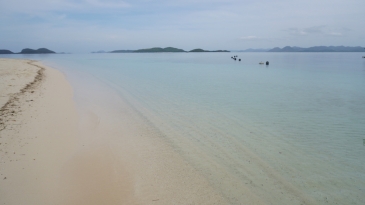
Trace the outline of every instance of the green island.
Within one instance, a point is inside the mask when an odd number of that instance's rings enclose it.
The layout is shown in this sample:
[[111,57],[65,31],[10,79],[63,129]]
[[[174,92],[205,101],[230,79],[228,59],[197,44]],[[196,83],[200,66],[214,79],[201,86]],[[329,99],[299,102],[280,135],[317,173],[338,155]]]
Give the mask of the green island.
[[[192,51],[186,51],[182,49],[171,47],[162,48],[160,47],[155,47],[151,48],[142,49],[134,50],[117,50],[109,52],[110,53],[153,53],[170,52],[229,52],[231,51],[223,50],[219,50],[211,51],[200,49],[201,48],[190,50]],[[92,52],[95,53],[97,52]]]
[[0,54],[14,54],[12,51],[3,49],[1,51],[0,49]]
[[231,51],[225,50],[217,50],[211,51],[205,50],[198,48],[199,49],[194,49],[188,52],[229,52]]
[[147,53],[153,52],[151,53],[160,52],[187,52],[182,49],[175,48],[171,47],[162,48],[158,47],[153,47],[155,48],[139,49],[134,51],[134,52],[139,53],[145,53],[149,52]]
[[13,53],[12,51],[8,50],[0,50],[0,54],[53,54],[57,53],[53,51],[46,48],[40,48],[36,50],[34,49],[24,48],[26,49],[22,49],[22,51],[18,53]]

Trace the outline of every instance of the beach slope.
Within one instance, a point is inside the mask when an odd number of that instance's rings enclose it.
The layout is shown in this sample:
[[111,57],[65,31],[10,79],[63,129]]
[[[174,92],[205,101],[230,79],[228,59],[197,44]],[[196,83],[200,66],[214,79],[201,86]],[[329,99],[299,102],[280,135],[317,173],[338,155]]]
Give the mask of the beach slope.
[[60,175],[63,166],[73,153],[76,144],[75,138],[77,131],[77,113],[72,99],[73,93],[71,87],[61,72],[46,67],[35,61],[30,60],[0,59],[0,182],[0,204],[53,204],[59,195]]

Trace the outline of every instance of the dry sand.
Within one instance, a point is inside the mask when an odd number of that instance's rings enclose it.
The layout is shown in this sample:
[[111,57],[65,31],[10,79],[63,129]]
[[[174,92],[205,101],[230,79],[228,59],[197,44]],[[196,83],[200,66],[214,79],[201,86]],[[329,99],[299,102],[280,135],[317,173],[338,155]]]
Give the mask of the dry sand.
[[63,166],[72,155],[76,145],[77,123],[78,118],[72,98],[72,89],[60,72],[45,67],[34,61],[26,60],[0,59],[0,79],[1,108],[0,113],[1,117],[0,134],[0,204],[54,204],[54,200],[58,193],[60,181],[60,171]]
[[205,178],[188,163],[166,142],[158,130],[149,124],[124,101],[119,96],[114,96],[112,102],[118,104],[118,109],[111,112],[107,108],[100,106],[89,106],[81,112],[76,110],[74,102],[72,89],[63,75],[59,71],[43,66],[38,62],[26,60],[0,59],[0,109],[0,204],[73,204],[78,205],[109,204],[226,204],[225,200],[209,183]]

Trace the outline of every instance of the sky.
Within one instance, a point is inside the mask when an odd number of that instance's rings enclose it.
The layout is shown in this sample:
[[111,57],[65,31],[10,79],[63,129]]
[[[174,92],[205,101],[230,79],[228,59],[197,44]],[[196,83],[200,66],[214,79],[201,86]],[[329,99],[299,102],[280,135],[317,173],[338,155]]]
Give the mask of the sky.
[[108,51],[170,46],[188,50],[199,48],[211,50],[219,49],[234,50],[242,50],[250,48],[268,48],[290,46],[308,47],[321,45],[326,46],[365,46],[365,0],[174,0],[44,0],[0,0],[0,49],[8,49],[14,52],[19,52],[24,48],[31,48],[35,49],[44,47],[59,52],[86,53],[93,51],[103,50]]

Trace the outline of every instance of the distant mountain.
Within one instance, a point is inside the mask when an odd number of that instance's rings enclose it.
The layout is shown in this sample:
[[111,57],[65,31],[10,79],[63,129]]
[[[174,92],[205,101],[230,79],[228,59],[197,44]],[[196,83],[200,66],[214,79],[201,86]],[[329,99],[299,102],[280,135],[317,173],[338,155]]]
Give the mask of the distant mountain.
[[170,47],[163,48],[157,47],[154,48],[144,49],[135,50],[134,52],[141,53],[147,53],[154,52],[152,53],[159,52],[187,52],[181,49]]
[[365,50],[364,48],[359,46],[358,47],[354,47],[336,46],[318,46],[306,48],[297,47],[293,47],[287,46],[282,48],[276,47],[268,51],[269,52],[365,52]]
[[110,53],[131,53],[135,51],[133,50],[117,50],[109,52]]
[[223,50],[219,50],[211,51],[205,50],[198,48],[199,49],[194,49],[188,52],[229,52],[231,51]]
[[267,52],[281,52],[281,49],[278,47],[276,47],[272,49]]
[[36,50],[27,48],[25,49],[24,49],[18,54],[54,54],[55,52],[45,48],[40,48]]
[[8,50],[0,50],[0,54],[14,54],[12,51]]

